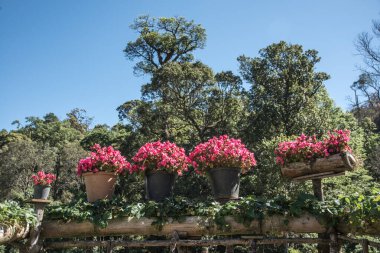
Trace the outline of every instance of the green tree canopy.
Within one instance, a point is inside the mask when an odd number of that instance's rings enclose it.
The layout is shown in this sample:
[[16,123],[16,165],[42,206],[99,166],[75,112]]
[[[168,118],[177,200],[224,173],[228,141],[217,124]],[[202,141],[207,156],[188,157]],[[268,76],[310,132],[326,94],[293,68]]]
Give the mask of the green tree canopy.
[[138,17],[130,27],[138,33],[138,38],[134,41],[129,42],[124,50],[126,57],[131,60],[139,60],[134,68],[135,73],[151,74],[160,67],[170,62],[188,62],[193,60],[192,52],[197,49],[205,47],[206,37],[205,29],[191,21],[187,21],[184,17],[160,18],[153,18],[147,15]]
[[253,58],[244,56],[240,56],[238,60],[240,64],[240,71],[244,79],[252,85],[249,94],[249,107],[250,111],[249,126],[255,134],[254,139],[260,139],[283,133],[286,135],[291,135],[297,133],[301,130],[299,122],[302,122],[302,117],[306,116],[304,113],[314,107],[318,107],[320,102],[315,99],[318,94],[324,91],[323,81],[328,79],[329,75],[323,72],[315,72],[315,66],[320,60],[315,50],[303,50],[302,46],[298,45],[292,45],[283,41],[273,44],[259,51],[259,56]]

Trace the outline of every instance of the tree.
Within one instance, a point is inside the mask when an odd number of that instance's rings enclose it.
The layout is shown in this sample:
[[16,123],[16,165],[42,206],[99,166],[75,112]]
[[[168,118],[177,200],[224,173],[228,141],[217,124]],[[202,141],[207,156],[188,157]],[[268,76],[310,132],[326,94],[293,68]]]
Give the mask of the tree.
[[43,170],[48,172],[52,172],[55,165],[56,158],[55,154],[56,150],[47,146],[41,145],[31,140],[24,136],[24,138],[18,138],[9,142],[0,149],[0,199],[19,197],[23,199],[29,198],[33,184],[31,179],[31,175],[39,170]]
[[199,48],[203,48],[205,44],[206,38],[205,30],[201,26],[196,24],[192,21],[187,21],[184,17],[160,18],[152,18],[148,16],[139,16],[130,27],[138,33],[138,38],[134,41],[129,42],[124,50],[126,57],[131,60],[139,59],[134,68],[135,73],[151,74],[160,67],[170,62],[188,62],[193,60],[192,52]]
[[254,133],[253,140],[259,140],[283,133],[288,136],[299,132],[305,128],[298,123],[306,116],[304,112],[313,108],[319,107],[319,102],[315,99],[324,89],[323,81],[327,80],[330,76],[323,72],[315,72],[315,65],[321,60],[316,50],[308,50],[304,51],[301,45],[291,45],[283,41],[273,44],[259,51],[259,57],[251,58],[243,55],[238,58],[240,65],[240,71],[244,79],[251,84],[251,88],[249,92],[249,108],[251,112],[249,118],[249,128]]
[[355,99],[352,105],[352,111],[365,131],[365,153],[367,158],[364,162],[365,166],[374,177],[379,181],[379,168],[377,156],[380,145],[380,63],[380,21],[373,21],[372,26],[372,33],[364,32],[359,35],[356,41],[356,48],[358,52],[362,57],[364,65],[359,68],[361,73],[357,81],[353,82],[350,88],[354,91]]
[[161,139],[171,140],[190,148],[196,142],[204,141],[214,135],[227,134],[237,137],[240,130],[240,121],[245,115],[246,109],[243,102],[245,98],[241,79],[229,71],[216,74],[207,66],[199,62],[191,63],[187,62],[183,63],[172,62],[167,64],[156,71],[153,75],[150,83],[142,86],[143,100],[130,101],[118,108],[121,118],[125,118],[135,127],[141,130],[143,134],[149,134]]
[[[360,119],[364,118],[362,114],[363,112],[373,119],[377,125],[378,129],[380,129],[380,115],[379,111],[380,103],[380,50],[379,46],[380,32],[380,21],[373,21],[372,30],[372,34],[364,32],[359,35],[356,41],[356,49],[363,59],[364,66],[360,68],[361,73],[358,80],[354,82],[351,87],[355,93],[355,101],[354,108],[355,112]],[[364,97],[364,101],[359,101],[359,96]]]

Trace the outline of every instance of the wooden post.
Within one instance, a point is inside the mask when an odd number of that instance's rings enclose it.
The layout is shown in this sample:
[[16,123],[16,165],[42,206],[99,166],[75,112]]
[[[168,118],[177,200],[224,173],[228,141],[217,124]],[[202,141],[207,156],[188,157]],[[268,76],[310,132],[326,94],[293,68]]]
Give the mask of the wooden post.
[[[322,179],[314,179],[312,180],[313,190],[314,196],[320,201],[324,201],[323,189],[322,184]],[[318,244],[318,253],[329,253],[329,245]],[[328,237],[328,235],[319,233],[318,236],[318,238],[323,239],[327,239]]]
[[44,214],[44,209],[46,205],[50,203],[50,201],[49,200],[37,199],[33,199],[27,203],[31,203],[34,204],[34,208],[37,218],[37,222],[35,227],[31,230],[29,239],[27,243],[27,247],[28,247],[27,251],[30,253],[36,253],[41,251],[42,249],[42,244],[39,240],[41,231],[42,230],[42,226],[41,226]]
[[338,241],[338,237],[336,233],[334,232],[330,234],[330,253],[340,253],[341,246],[340,245]]
[[251,245],[251,252],[253,253],[257,253],[257,245],[256,240],[252,240]]
[[233,253],[234,252],[234,248],[233,245],[230,245],[226,246],[226,248],[225,253]]
[[362,252],[364,253],[368,253],[369,251],[369,244],[367,239],[363,239],[361,242],[362,248],[363,248]]
[[324,201],[324,198],[322,184],[322,179],[314,179],[312,180],[314,196],[320,201]]

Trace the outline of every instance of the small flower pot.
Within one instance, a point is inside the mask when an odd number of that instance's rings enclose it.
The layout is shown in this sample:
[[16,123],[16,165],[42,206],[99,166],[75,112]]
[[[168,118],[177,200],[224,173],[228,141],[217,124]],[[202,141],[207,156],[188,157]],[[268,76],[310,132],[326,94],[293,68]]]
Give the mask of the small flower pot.
[[174,183],[175,182],[176,174],[172,173],[169,173],[165,171],[149,171],[145,173],[145,179],[146,197],[147,199],[157,201],[155,202],[160,202],[169,197],[172,195]]
[[241,172],[240,168],[213,168],[207,171],[208,175],[211,185],[215,200],[224,203],[230,200],[239,199],[240,176],[240,172]]
[[44,200],[48,199],[49,194],[50,192],[51,186],[49,185],[35,185],[34,188],[34,199],[44,199]]
[[81,174],[84,178],[86,188],[87,198],[88,202],[94,202],[101,199],[110,199],[113,197],[117,176],[112,172],[105,172],[102,171],[94,173],[92,172]]

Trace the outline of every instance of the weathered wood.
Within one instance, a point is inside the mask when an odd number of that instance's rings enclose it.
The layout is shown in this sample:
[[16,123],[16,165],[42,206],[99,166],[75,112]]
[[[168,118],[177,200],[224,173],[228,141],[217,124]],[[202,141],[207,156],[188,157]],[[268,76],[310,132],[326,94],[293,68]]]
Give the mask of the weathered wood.
[[345,171],[343,172],[327,172],[315,174],[307,175],[299,177],[293,178],[294,181],[302,181],[318,179],[328,178],[340,176],[345,176],[346,172]]
[[341,172],[353,170],[356,165],[356,160],[353,155],[349,153],[339,154],[332,155],[326,158],[318,158],[313,162],[298,162],[287,164],[281,168],[281,172],[284,177],[291,178],[297,178],[302,177],[308,175],[325,173],[332,172],[331,176],[335,173],[341,173]]
[[[353,243],[362,244],[362,239],[358,239],[347,237],[348,236],[339,235],[338,237],[340,240],[352,242]],[[367,240],[369,246],[374,247],[380,249],[380,243]],[[379,224],[380,226],[380,223]]]
[[341,249],[340,245],[338,241],[338,237],[336,233],[331,233],[330,236],[330,253],[340,253],[340,249]]
[[380,220],[377,221],[371,224],[369,224],[365,226],[356,226],[343,221],[338,223],[336,227],[337,231],[342,234],[349,234],[349,233],[353,235],[373,235],[378,236],[380,233]]
[[[195,246],[207,248],[209,246],[215,246],[219,245],[226,246],[230,247],[236,245],[250,246],[254,241],[256,245],[282,244],[289,243],[308,244],[317,243],[328,244],[330,240],[323,240],[315,238],[272,238],[270,239],[260,239],[256,240],[242,239],[231,239],[197,240],[180,240],[175,244],[179,247],[195,247]],[[63,241],[59,242],[45,242],[45,249],[79,248],[104,247],[108,247],[106,246],[110,243],[106,241]],[[168,247],[173,244],[171,240],[153,240],[149,241],[112,241],[112,247],[117,247],[119,246],[128,248],[151,247]]]
[[138,219],[134,218],[125,218],[110,220],[107,228],[99,228],[90,222],[84,222],[80,223],[74,222],[47,221],[42,224],[42,231],[41,236],[44,238],[57,238],[78,237],[124,235],[170,235],[175,231],[186,232],[188,236],[219,235],[231,235],[235,234],[239,235],[250,234],[274,234],[282,232],[307,233],[322,233],[327,231],[327,228],[314,217],[308,214],[295,218],[288,218],[280,215],[267,217],[260,222],[257,220],[252,221],[250,225],[246,226],[235,221],[233,217],[226,217],[225,220],[229,225],[231,229],[227,231],[219,230],[216,224],[212,224],[202,217],[186,217],[183,222],[179,222],[171,220],[163,226],[161,230],[156,227],[151,225],[154,219],[142,218]]
[[363,249],[362,253],[363,252],[364,253],[368,253],[369,251],[369,243],[367,239],[362,239],[361,245]]

